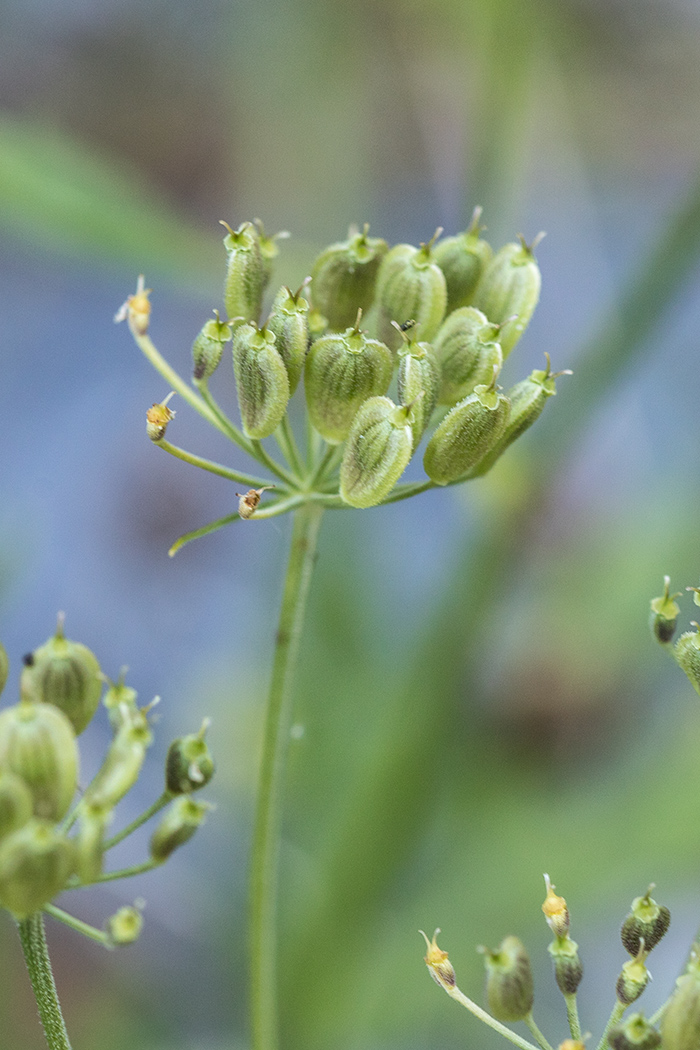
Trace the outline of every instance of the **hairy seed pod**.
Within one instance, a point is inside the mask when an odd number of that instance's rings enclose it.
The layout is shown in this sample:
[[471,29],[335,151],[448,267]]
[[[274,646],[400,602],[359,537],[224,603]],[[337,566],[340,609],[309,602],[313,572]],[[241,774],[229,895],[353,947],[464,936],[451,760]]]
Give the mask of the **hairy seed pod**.
[[186,794],[205,786],[211,779],[215,770],[214,762],[205,739],[205,735],[209,725],[209,720],[205,719],[199,732],[176,739],[171,743],[166,760],[166,789],[173,794]]
[[30,790],[21,778],[8,770],[4,769],[0,771],[0,838],[20,828],[33,816],[33,800]]
[[0,769],[10,771],[22,779],[31,793],[34,816],[60,821],[69,808],[77,787],[79,762],[78,749],[72,724],[63,712],[53,705],[24,699],[20,703],[0,713]]
[[696,692],[700,695],[700,626],[695,622],[691,622],[696,630],[683,633],[678,639],[674,647],[674,654],[677,662],[688,678]]
[[0,904],[11,912],[18,921],[39,910],[63,889],[75,866],[74,845],[51,821],[33,818],[20,829],[10,834],[0,842]]
[[193,369],[193,379],[197,382],[206,381],[211,376],[218,366],[222,358],[224,345],[232,338],[232,328],[230,324],[221,321],[217,310],[214,310],[215,319],[206,322],[195,339],[192,347]]
[[455,406],[442,421],[428,443],[424,456],[424,468],[429,478],[438,484],[445,485],[456,480],[478,465],[483,458],[501,437],[507,425],[511,402],[492,386],[478,385],[474,392]]
[[554,963],[555,978],[559,988],[564,995],[574,995],[583,977],[583,967],[578,954],[578,945],[566,934],[557,938],[547,947]]
[[652,634],[660,644],[667,645],[672,639],[676,630],[680,609],[674,598],[679,597],[681,592],[670,595],[670,576],[664,576],[664,591],[662,595],[651,600],[650,605],[651,609],[649,623]]
[[387,243],[382,239],[368,237],[369,225],[365,224],[362,233],[350,231],[347,241],[330,245],[317,258],[312,268],[311,299],[314,308],[326,317],[328,326],[332,331],[342,331],[354,323],[358,310],[368,311],[374,300],[376,280],[380,264],[388,249]]
[[500,1021],[517,1021],[527,1017],[531,1011],[534,999],[534,984],[529,956],[523,944],[517,937],[509,936],[504,939],[496,951],[483,950],[487,973],[486,992],[489,1009],[493,1017]]
[[112,944],[118,946],[134,943],[139,937],[143,927],[143,917],[141,911],[136,906],[123,906],[106,921],[106,930]]
[[413,434],[413,451],[417,447],[433,415],[440,385],[440,367],[433,349],[430,344],[423,342],[416,342],[407,337],[398,352],[399,363],[397,375],[398,396],[400,404],[408,409],[408,418]]
[[442,231],[438,230],[431,241],[417,248],[411,245],[400,244],[391,249],[384,258],[380,267],[377,283],[376,296],[379,308],[379,335],[393,350],[400,345],[400,338],[390,322],[394,321],[401,326],[409,320],[415,321],[418,339],[430,342],[436,334],[444,317],[447,299],[446,284],[444,274],[433,258],[433,243]]
[[63,619],[60,615],[55,635],[44,644],[25,657],[20,683],[21,697],[37,702],[52,704],[60,709],[70,720],[76,735],[80,735],[92,719],[99,705],[103,683],[99,662],[92,652],[84,645],[64,638]]
[[644,942],[642,939],[640,948],[636,956],[624,964],[621,971],[616,984],[616,992],[619,1002],[627,1006],[634,1002],[639,998],[649,982],[650,975],[645,963],[649,953],[643,946]]
[[661,1036],[658,1030],[651,1025],[639,1012],[629,1016],[624,1022],[612,1028],[608,1036],[608,1042],[613,1050],[655,1050],[661,1045]]
[[474,294],[473,304],[485,313],[491,322],[501,325],[499,337],[505,359],[521,337],[529,322],[539,299],[541,280],[540,271],[533,252],[543,235],[539,235],[530,247],[521,236],[518,243],[509,243],[499,250],[486,268]]
[[527,430],[539,418],[548,399],[556,393],[555,381],[559,376],[572,374],[568,369],[558,373],[552,373],[548,354],[545,354],[547,365],[546,370],[534,370],[529,377],[508,390],[507,395],[511,403],[509,419],[503,435],[478,465],[471,476],[478,477],[485,475],[511,444]]
[[499,373],[503,360],[502,350],[497,340],[498,326],[491,323],[481,311],[473,307],[463,307],[450,314],[442,324],[432,343],[441,371],[441,383],[438,399],[438,403],[452,406],[474,391],[475,386],[492,381],[494,365]]
[[265,328],[259,329],[255,325],[245,324],[238,328],[233,338],[233,359],[239,407],[245,432],[251,438],[260,439],[271,435],[284,417],[290,394],[288,374],[283,360],[276,348],[275,334]]
[[0,695],[5,687],[9,672],[9,659],[6,650],[0,641]]
[[480,222],[482,211],[481,206],[474,209],[469,229],[457,235],[441,239],[436,245],[433,253],[434,259],[445,275],[447,291],[447,313],[469,304],[485,267],[490,262],[493,253],[490,244],[479,236],[482,228]]
[[108,750],[102,766],[86,792],[85,799],[89,805],[106,810],[113,808],[128,792],[136,782],[143,764],[147,749],[152,741],[152,735],[145,712],[139,711],[123,723],[117,731]]
[[228,317],[231,321],[257,323],[260,315],[265,282],[265,265],[261,251],[259,232],[251,222],[244,222],[235,232],[226,223],[222,222],[228,232],[223,241],[227,254],[227,271],[224,288],[224,302]]
[[342,442],[347,436],[354,417],[359,407],[367,398],[385,393],[388,388],[393,370],[392,354],[384,343],[366,337],[359,329],[359,315],[356,325],[343,333],[323,335],[313,343],[306,359],[305,372],[305,392],[309,415],[314,426],[327,442],[334,444]]
[[643,943],[644,947],[648,953],[656,946],[668,930],[671,918],[669,909],[663,905],[659,905],[650,895],[655,886],[651,885],[644,896],[636,897],[632,903],[630,911],[623,923],[621,930],[621,939],[626,951],[633,957],[637,956]]
[[112,809],[96,806],[86,802],[80,807],[78,833],[74,841],[76,853],[75,870],[81,881],[86,884],[96,881],[102,873],[104,852],[104,842],[106,830],[112,818]]
[[696,1050],[700,1043],[700,966],[696,945],[686,971],[676,982],[676,988],[664,1013],[661,1025],[662,1043],[664,1050]]
[[340,495],[345,502],[357,508],[367,508],[380,503],[389,493],[407,466],[412,453],[413,443],[412,431],[408,419],[409,410],[395,405],[388,397],[377,396],[368,399],[358,409],[349,432],[340,469]]
[[198,803],[186,795],[182,795],[171,804],[163,818],[153,833],[150,843],[150,851],[152,859],[160,863],[164,862],[171,854],[175,850],[188,841],[202,823],[210,807],[208,803]]
[[302,285],[296,293],[292,293],[288,287],[282,287],[274,299],[271,312],[265,327],[275,335],[275,347],[283,361],[288,375],[290,396],[294,393],[303,373],[305,359],[309,344],[309,302],[301,295],[306,285]]

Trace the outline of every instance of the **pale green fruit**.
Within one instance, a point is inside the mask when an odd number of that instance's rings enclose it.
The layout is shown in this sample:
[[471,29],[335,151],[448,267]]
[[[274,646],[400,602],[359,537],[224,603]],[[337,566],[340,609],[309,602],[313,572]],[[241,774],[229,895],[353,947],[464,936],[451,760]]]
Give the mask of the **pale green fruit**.
[[340,470],[340,495],[345,502],[357,508],[367,508],[380,503],[390,492],[410,461],[413,448],[412,430],[408,420],[408,409],[396,406],[388,397],[376,396],[365,401],[358,410],[349,433]]
[[447,288],[444,274],[433,258],[432,241],[417,248],[410,245],[400,244],[391,249],[384,258],[379,271],[376,294],[379,310],[378,320],[380,337],[393,349],[400,345],[400,337],[392,326],[393,321],[400,326],[411,320],[415,321],[417,339],[430,342],[437,332],[445,314],[447,299]]
[[510,401],[491,387],[483,385],[476,388],[474,392],[454,407],[443,420],[429,441],[424,456],[424,468],[429,477],[437,484],[445,485],[460,478],[475,467],[498,441],[506,428],[510,407]]
[[489,1010],[493,1017],[502,1022],[514,1022],[527,1017],[532,1008],[534,997],[534,984],[529,956],[523,944],[517,937],[509,936],[504,939],[496,951],[485,951],[484,955],[487,973],[486,990]]
[[331,245],[323,251],[315,261],[311,274],[311,299],[314,309],[326,317],[329,328],[334,331],[342,331],[354,323],[359,309],[366,313],[373,303],[379,266],[388,249],[387,243],[381,239],[368,237],[369,226],[365,225],[363,232],[348,237],[346,241]]
[[20,703],[0,713],[0,770],[8,770],[21,778],[31,792],[33,812],[35,816],[52,820],[61,820],[69,808],[77,787],[79,763],[78,749],[73,728],[67,716],[54,705],[23,699]]
[[92,652],[82,644],[66,639],[63,632],[63,620],[59,618],[56,634],[44,644],[25,657],[20,682],[20,691],[23,698],[56,706],[68,717],[77,736],[81,734],[92,719],[99,704],[103,683],[99,662]]
[[192,348],[193,368],[193,379],[197,382],[205,381],[211,376],[218,366],[222,358],[224,345],[232,338],[232,326],[220,320],[218,311],[214,310],[215,319],[206,322],[194,341]]
[[478,206],[474,211],[469,228],[460,234],[441,239],[436,245],[433,252],[434,260],[440,267],[445,275],[447,291],[447,313],[469,304],[472,299],[478,282],[493,253],[490,244],[479,236],[481,228],[480,223],[482,209]]
[[47,820],[32,818],[23,827],[7,836],[0,843],[0,904],[7,909],[20,921],[33,913],[38,911],[63,889],[74,870],[75,858],[73,843],[61,833],[53,823]]
[[478,384],[488,384],[492,381],[494,365],[498,374],[502,365],[503,357],[500,346],[496,341],[498,328],[490,322],[482,312],[473,307],[463,307],[448,315],[432,342],[433,349],[440,365],[441,381],[438,397],[438,403],[452,406],[472,392]]
[[275,335],[275,347],[284,363],[288,376],[290,396],[294,393],[302,375],[310,340],[309,327],[309,302],[302,296],[303,286],[294,294],[286,287],[282,287],[275,297],[270,315],[265,327]]
[[206,802],[200,803],[195,801],[186,795],[178,797],[170,806],[153,834],[150,843],[150,851],[152,859],[160,863],[164,862],[174,850],[178,848],[190,839],[204,820],[206,814],[211,807]]
[[522,237],[519,242],[509,243],[499,250],[486,268],[474,294],[473,305],[480,309],[492,323],[501,325],[499,337],[505,359],[518,341],[529,323],[539,299],[541,280],[540,270],[534,255],[534,250],[542,235],[529,247]]
[[429,423],[435,408],[437,396],[440,386],[440,367],[433,350],[429,343],[407,341],[398,351],[399,362],[397,378],[399,404],[408,408],[408,421],[411,425],[413,437],[413,450],[417,447]]
[[266,278],[265,262],[260,247],[260,233],[252,223],[246,221],[235,231],[222,221],[228,232],[223,241],[227,254],[227,270],[224,288],[224,301],[228,317],[232,321],[258,323]]
[[272,434],[283,419],[290,396],[289,378],[284,362],[276,348],[275,334],[265,328],[259,330],[255,325],[245,324],[236,329],[233,341],[233,361],[239,407],[245,432],[250,438],[261,439]]

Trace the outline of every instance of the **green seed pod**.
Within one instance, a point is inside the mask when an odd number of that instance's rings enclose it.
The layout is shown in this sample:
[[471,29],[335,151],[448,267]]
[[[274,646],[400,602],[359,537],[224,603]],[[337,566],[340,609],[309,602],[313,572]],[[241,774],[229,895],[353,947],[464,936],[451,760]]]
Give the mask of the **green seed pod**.
[[488,387],[484,385],[477,386],[474,392],[451,409],[428,442],[423,461],[426,473],[436,484],[445,485],[456,480],[477,466],[501,437],[507,425],[510,408],[510,400],[495,389],[495,383]]
[[505,245],[493,258],[485,270],[473,297],[473,304],[484,312],[491,322],[501,325],[499,339],[505,360],[522,335],[530,320],[539,299],[541,280],[540,271],[534,255],[535,248],[544,235],[540,233],[529,247],[521,236],[519,242]]
[[86,792],[86,803],[105,810],[111,809],[123,798],[136,782],[145,758],[146,752],[152,741],[152,735],[145,712],[139,711],[134,717],[125,721],[117,731],[109,748],[102,766]]
[[473,307],[464,307],[448,315],[435,337],[432,344],[441,369],[441,381],[438,403],[452,406],[473,392],[477,385],[491,382],[495,365],[499,373],[503,360],[502,350],[497,340],[498,326],[491,323],[482,312]]
[[359,313],[356,325],[342,333],[332,333],[321,337],[313,343],[306,359],[305,372],[305,391],[309,415],[314,426],[327,442],[334,444],[342,442],[347,436],[354,417],[359,407],[367,398],[385,393],[390,383],[393,370],[393,359],[390,351],[383,343],[367,338],[359,328],[360,318]]
[[632,903],[630,912],[623,923],[621,930],[621,937],[623,945],[628,953],[633,957],[637,956],[641,948],[643,939],[645,949],[648,953],[657,945],[669,928],[671,916],[668,908],[658,904],[650,895],[655,886],[652,884],[644,896],[636,897]]
[[96,881],[102,873],[103,864],[105,832],[112,818],[112,810],[85,802],[80,808],[78,833],[74,841],[76,853],[76,873],[82,882],[87,884]]
[[292,293],[288,287],[282,287],[274,299],[271,312],[265,327],[275,335],[275,347],[284,363],[288,375],[290,396],[295,392],[303,371],[305,359],[309,344],[309,303],[302,295],[306,282],[296,293]]
[[545,354],[547,365],[546,370],[534,370],[527,379],[519,382],[506,393],[511,403],[511,408],[508,423],[502,436],[480,463],[473,473],[474,477],[485,475],[510,445],[528,429],[539,417],[548,398],[556,394],[555,381],[559,376],[571,374],[570,369],[552,374],[549,355]]
[[419,248],[405,244],[397,245],[388,252],[381,264],[377,281],[376,297],[379,305],[379,330],[381,338],[393,349],[399,346],[400,340],[392,326],[392,320],[402,325],[409,320],[415,320],[417,327],[417,335],[422,340],[430,342],[436,334],[444,317],[447,300],[447,292],[444,274],[433,258],[433,243],[442,231],[439,229],[431,240]]
[[287,370],[284,362],[276,347],[275,334],[265,328],[259,329],[255,325],[245,324],[236,331],[233,341],[233,359],[240,413],[246,434],[251,438],[260,439],[271,435],[284,417],[290,394],[290,388]]
[[481,206],[474,209],[469,229],[457,235],[445,238],[437,242],[433,252],[434,260],[440,267],[445,276],[447,289],[447,313],[469,304],[473,296],[475,289],[485,267],[490,262],[493,253],[490,244],[479,236],[482,228],[480,222],[482,211]]
[[251,222],[245,222],[235,231],[230,228],[226,222],[220,223],[229,231],[223,241],[227,254],[227,271],[224,288],[224,302],[228,317],[232,320],[257,323],[260,315],[266,275],[265,264],[261,250],[259,232]]
[[66,639],[63,632],[63,618],[59,617],[56,633],[46,643],[24,658],[25,665],[20,678],[20,690],[22,697],[36,702],[54,704],[68,717],[77,735],[81,734],[93,717],[99,704],[103,682],[100,667],[96,657],[86,646]]
[[257,231],[260,250],[263,266],[263,290],[266,288],[272,276],[274,261],[279,254],[279,247],[277,242],[284,239],[287,239],[290,235],[288,231],[281,231],[274,235],[270,236],[266,235],[262,221],[256,218],[254,224]]
[[611,1028],[608,1037],[608,1041],[613,1050],[655,1050],[661,1045],[661,1034],[640,1013],[630,1015],[622,1024]]
[[635,957],[624,964],[616,984],[616,992],[618,1000],[626,1006],[637,1000],[647,986],[650,976],[646,963],[649,953],[643,946],[644,942],[642,939],[640,949]]
[[405,341],[398,351],[399,363],[397,378],[399,404],[408,408],[408,419],[413,435],[413,451],[417,447],[429,423],[435,408],[440,382],[440,367],[432,347],[429,343],[412,341],[406,332],[401,332]]
[[373,303],[379,266],[388,249],[387,243],[381,239],[368,237],[369,224],[365,224],[362,234],[351,229],[347,241],[331,245],[318,256],[312,268],[311,300],[314,308],[327,318],[328,327],[334,331],[341,331],[353,325],[359,308],[365,313]]
[[6,650],[0,641],[0,695],[5,687],[9,672],[9,659]]
[[664,576],[664,593],[660,596],[651,600],[650,604],[651,608],[649,624],[653,635],[660,644],[665,645],[671,641],[676,629],[680,609],[675,600],[682,592],[670,595],[670,576]]
[[555,978],[559,988],[564,995],[574,995],[583,977],[583,967],[578,954],[578,945],[567,934],[562,937],[558,937],[547,947],[554,963]]
[[489,1010],[493,1017],[502,1022],[523,1020],[531,1012],[534,999],[534,983],[529,957],[523,943],[516,936],[508,936],[495,951],[483,950],[487,972],[486,991]]
[[24,699],[20,703],[0,713],[0,769],[8,770],[21,778],[31,792],[34,816],[52,820],[61,820],[68,810],[76,790],[78,780],[79,756],[73,727],[64,713],[53,705]]
[[106,921],[106,929],[112,944],[118,946],[134,943],[139,937],[143,927],[143,917],[141,912],[136,906],[123,906]]
[[20,828],[32,817],[33,809],[33,800],[30,790],[21,778],[8,770],[0,770],[0,838]]
[[108,687],[103,697],[102,702],[108,712],[110,723],[115,732],[122,726],[125,721],[131,722],[134,718],[138,718],[140,714],[137,704],[138,695],[135,689],[125,684],[125,676],[127,668],[122,668],[119,678],[116,683],[108,680]]
[[217,310],[214,310],[215,319],[206,322],[194,341],[192,348],[193,366],[193,379],[197,382],[206,381],[211,376],[218,366],[222,358],[224,344],[232,338],[232,329],[230,324],[221,321]]
[[150,851],[152,859],[160,863],[164,862],[174,850],[178,848],[189,840],[203,821],[207,812],[211,808],[209,804],[196,802],[187,795],[183,795],[175,800],[168,809],[165,815],[153,833],[150,843]]
[[68,879],[74,870],[74,844],[49,821],[33,818],[20,829],[9,835],[0,842],[0,904],[11,912],[18,921],[39,910],[64,888]]
[[676,988],[664,1013],[661,1025],[662,1043],[664,1050],[696,1050],[700,1044],[700,967],[696,947],[691,954],[691,960],[685,973],[676,981]]
[[205,719],[199,732],[175,740],[171,743],[166,760],[166,789],[173,794],[186,794],[205,786],[211,779],[215,770],[215,765],[205,739],[205,735],[209,725],[209,719]]
[[676,642],[674,648],[674,654],[677,662],[688,678],[696,692],[700,695],[700,626],[695,622],[691,622],[696,630],[683,633]]
[[368,399],[358,409],[349,432],[340,469],[340,495],[345,502],[357,508],[366,508],[380,503],[389,493],[405,469],[411,457],[413,446],[412,430],[408,420],[409,409],[398,407],[387,397],[377,396]]

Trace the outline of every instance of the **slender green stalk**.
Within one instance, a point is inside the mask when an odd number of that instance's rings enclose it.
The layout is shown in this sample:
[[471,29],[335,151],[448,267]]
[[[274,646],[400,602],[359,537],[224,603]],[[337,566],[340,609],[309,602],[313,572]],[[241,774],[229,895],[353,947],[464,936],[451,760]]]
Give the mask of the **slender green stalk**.
[[126,868],[102,874],[88,882],[83,882],[74,877],[68,884],[66,889],[77,889],[103,882],[113,881],[134,876],[148,872],[159,866],[161,862],[151,858],[145,862]]
[[536,1024],[533,1017],[532,1012],[530,1012],[524,1020],[536,1041],[543,1050],[553,1050],[553,1048]]
[[605,1050],[608,1046],[608,1037],[611,1030],[621,1019],[627,1007],[620,1000],[616,1000],[615,1006],[614,1006],[604,1031],[598,1044],[595,1050]]
[[308,503],[295,511],[289,558],[279,618],[263,736],[252,850],[250,888],[250,979],[252,1042],[253,1050],[276,1050],[278,1044],[277,953],[276,932],[279,834],[281,825],[284,778],[291,720],[292,680],[315,557],[316,546],[323,510],[320,506]]
[[203,379],[194,381],[201,394],[202,398],[217,418],[223,430],[230,438],[234,442],[251,455],[253,454],[250,440],[244,434],[229,418],[214,398],[209,389],[207,380]]
[[47,1042],[50,1050],[72,1050],[66,1029],[54,980],[46,941],[42,913],[36,912],[18,923],[20,938],[27,968]]
[[574,993],[564,995],[571,1037],[576,1040],[581,1040],[582,1036],[577,1003],[577,995]]
[[165,380],[168,385],[175,391],[208,422],[223,433],[227,432],[213,411],[204,401],[170,365],[162,356],[156,348],[148,335],[143,335],[137,332],[134,327],[130,326],[133,337],[144,355]]
[[275,435],[282,451],[295,474],[301,478],[304,474],[304,464],[287,414],[286,413]]
[[107,933],[94,927],[71,915],[67,912],[51,904],[46,904],[42,910],[53,918],[61,922],[87,937],[100,943],[104,946],[109,948],[113,947],[112,943]]
[[260,488],[270,484],[268,480],[263,480],[254,476],[239,472],[188,452],[163,439],[153,443],[158,447],[179,459],[214,474],[243,485],[256,488]]
[[671,994],[665,1001],[651,1016],[649,1019],[649,1024],[656,1027],[662,1019],[665,1012],[668,1007],[672,997]]
[[175,797],[170,791],[166,790],[162,794],[157,800],[140,815],[118,833],[105,841],[103,845],[103,850],[105,851],[110,849],[122,841],[145,823],[169,803]]
[[450,996],[466,1008],[475,1016],[522,1050],[538,1050],[533,1044],[525,1039],[494,1018],[470,999],[456,986],[450,989],[442,985]]
[[251,443],[252,454],[261,462],[273,473],[292,488],[297,488],[299,479],[272,458],[262,444],[260,440],[255,439]]

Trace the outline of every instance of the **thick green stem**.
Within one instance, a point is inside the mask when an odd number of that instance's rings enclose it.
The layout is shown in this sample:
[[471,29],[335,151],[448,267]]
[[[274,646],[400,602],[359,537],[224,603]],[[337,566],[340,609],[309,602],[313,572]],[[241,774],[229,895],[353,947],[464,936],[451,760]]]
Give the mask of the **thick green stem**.
[[38,911],[18,923],[20,938],[27,968],[47,1042],[50,1050],[72,1050],[66,1029],[53,977],[46,941],[42,915]]
[[278,1050],[277,935],[276,927],[279,841],[286,760],[290,735],[292,690],[291,686],[314,561],[318,534],[323,511],[322,506],[307,504],[295,511],[290,552],[277,633],[264,729],[252,850],[250,889],[250,981],[252,1050]]

